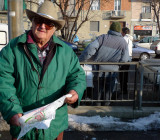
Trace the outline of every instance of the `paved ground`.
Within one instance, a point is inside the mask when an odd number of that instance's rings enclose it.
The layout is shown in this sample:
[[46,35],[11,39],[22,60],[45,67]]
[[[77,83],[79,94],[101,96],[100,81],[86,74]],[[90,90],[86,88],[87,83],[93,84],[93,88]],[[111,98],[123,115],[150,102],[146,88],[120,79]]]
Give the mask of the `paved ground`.
[[[96,140],[141,140],[159,140],[160,136],[160,130],[145,132],[141,131],[141,132],[132,131],[128,132],[107,131],[109,130],[103,131],[102,131],[95,129],[98,131],[91,131],[89,132],[88,130],[84,131],[66,131],[64,135],[64,140],[95,140],[91,138],[96,138]],[[109,107],[111,106],[105,107],[97,107],[93,106],[87,107],[81,106],[76,109],[69,108],[69,113],[71,114],[75,114],[84,116],[94,116],[95,114],[97,115],[104,116],[108,115],[109,117],[110,115],[113,116],[123,118],[134,118],[147,116],[150,114],[151,114],[156,111],[160,111],[160,108],[158,107],[145,107],[141,110],[133,110],[133,108],[131,107]],[[11,138],[10,134],[9,133],[9,128],[7,124],[2,120],[0,122],[0,140],[10,140]],[[84,130],[78,125],[73,127],[75,127],[81,128],[75,130]]]
[[81,131],[77,132],[66,132],[64,136],[64,140],[159,140],[160,136],[160,131],[156,131],[142,132],[132,132],[134,131],[128,132],[121,132],[109,131],[97,132],[99,131],[93,132],[95,131],[89,132],[84,132]]
[[[99,131],[101,132],[95,131],[88,132],[80,131],[65,131],[64,135],[64,139],[62,140],[159,140],[160,136],[160,130],[158,131],[146,131],[148,132],[142,131],[127,131],[123,132],[107,131]],[[0,132],[0,140],[11,140],[11,137],[8,131],[4,132]]]

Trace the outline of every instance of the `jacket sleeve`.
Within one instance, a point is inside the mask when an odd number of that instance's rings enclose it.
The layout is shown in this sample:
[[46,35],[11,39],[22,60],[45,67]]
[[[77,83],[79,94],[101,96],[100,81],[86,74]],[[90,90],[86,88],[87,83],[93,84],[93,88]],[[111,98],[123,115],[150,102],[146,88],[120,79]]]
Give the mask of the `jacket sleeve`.
[[124,41],[123,44],[123,48],[121,57],[120,62],[127,62],[131,61],[131,59],[129,55],[128,43],[127,45],[126,41]]
[[81,66],[80,65],[78,58],[74,52],[72,52],[72,56],[70,64],[69,70],[66,81],[66,86],[67,94],[70,90],[74,90],[78,93],[79,99],[78,97],[78,102],[74,104],[74,107],[77,107],[78,106],[80,102],[84,92],[86,88],[86,80],[85,73]]
[[82,62],[89,60],[90,58],[94,56],[97,51],[99,47],[99,42],[97,38],[96,40],[95,40],[88,45],[82,53],[79,58],[79,61]]
[[1,112],[4,119],[8,122],[9,122],[10,118],[14,115],[18,113],[23,113],[18,97],[16,95],[16,89],[14,85],[15,81],[14,73],[15,69],[14,70],[15,61],[14,63],[15,58],[13,54],[13,52],[11,48],[10,47],[10,42],[5,48],[4,47],[0,53],[0,112]]

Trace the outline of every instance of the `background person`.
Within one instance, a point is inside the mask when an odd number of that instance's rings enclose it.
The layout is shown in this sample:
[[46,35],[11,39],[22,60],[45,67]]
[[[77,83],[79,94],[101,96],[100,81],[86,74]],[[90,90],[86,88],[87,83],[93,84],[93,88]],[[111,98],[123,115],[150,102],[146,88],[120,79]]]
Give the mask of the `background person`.
[[[128,72],[130,65],[122,65],[120,68],[120,70],[124,70],[127,72],[121,72],[119,76],[120,76],[120,81],[121,93],[126,94],[128,94],[128,88],[127,90],[128,85],[127,87],[128,79]],[[129,54],[131,61],[132,59],[132,52],[133,44],[132,40],[133,42],[133,38],[130,34],[129,36],[130,31],[129,28],[125,27],[123,28],[122,29],[122,35],[127,43],[128,45]]]
[[[4,47],[0,53],[0,111],[3,117],[10,125],[10,132],[12,136],[12,140],[16,140],[19,134],[20,130],[20,126],[18,118],[22,116],[24,112],[43,106],[52,102],[66,94],[72,94],[72,98],[66,98],[65,102],[75,107],[79,104],[86,86],[85,74],[79,63],[79,61],[76,55],[70,47],[54,35],[55,31],[62,29],[65,23],[63,20],[58,20],[53,17],[54,10],[55,8],[52,2],[46,0],[38,9],[37,13],[26,9],[27,16],[32,22],[32,26],[31,30],[11,40],[6,47]],[[28,132],[22,139],[29,140],[55,140],[53,139],[62,140],[63,138],[63,132],[68,126],[68,119],[67,104],[65,104],[58,109],[57,108],[55,119],[51,121],[50,127],[44,130],[35,128]]]
[[129,28],[125,27],[123,28],[122,29],[122,35],[126,41],[128,45],[129,55],[132,60],[132,54],[133,42],[133,38],[130,34],[129,36],[130,31]]
[[[113,22],[110,27],[110,29],[108,32],[108,34],[104,34],[97,37],[96,40],[89,44],[82,53],[79,59],[81,62],[91,60],[95,62],[126,62],[130,59],[129,56],[127,44],[120,32],[121,32],[121,26],[119,22]],[[105,72],[93,73],[94,77],[93,81],[94,87],[93,99],[98,100],[110,100],[115,86],[115,82],[117,75],[116,71],[118,71],[119,67],[118,65],[93,65],[93,70],[103,71],[107,71],[109,72]],[[101,104],[104,105],[108,105],[109,103],[110,102],[105,102],[105,104]],[[95,104],[97,105],[101,105],[100,103]]]

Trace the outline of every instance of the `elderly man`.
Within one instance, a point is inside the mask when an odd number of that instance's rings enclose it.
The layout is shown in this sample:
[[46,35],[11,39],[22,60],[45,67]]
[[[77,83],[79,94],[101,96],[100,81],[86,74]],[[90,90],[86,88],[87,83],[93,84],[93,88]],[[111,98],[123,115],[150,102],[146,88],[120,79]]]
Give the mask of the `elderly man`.
[[77,107],[79,104],[86,86],[85,74],[79,63],[79,61],[76,55],[72,49],[54,35],[54,31],[62,29],[65,23],[63,20],[56,20],[53,16],[54,10],[55,8],[52,2],[46,0],[38,9],[37,13],[26,9],[27,16],[32,22],[32,26],[31,30],[24,34],[11,40],[6,47],[4,47],[0,53],[0,110],[2,114],[4,119],[10,124],[10,132],[12,136],[12,140],[16,140],[19,134],[20,130],[20,124],[18,118],[22,116],[24,112],[43,106],[54,101],[62,96],[66,94],[72,94],[72,98],[66,98],[65,102],[68,103],[65,104],[56,111],[56,115],[55,119],[51,123],[49,129],[41,130],[43,129],[33,129],[26,134],[22,139],[29,140],[55,140],[53,139],[62,140],[63,138],[63,132],[68,126],[68,122],[67,104],[71,104],[73,107]]

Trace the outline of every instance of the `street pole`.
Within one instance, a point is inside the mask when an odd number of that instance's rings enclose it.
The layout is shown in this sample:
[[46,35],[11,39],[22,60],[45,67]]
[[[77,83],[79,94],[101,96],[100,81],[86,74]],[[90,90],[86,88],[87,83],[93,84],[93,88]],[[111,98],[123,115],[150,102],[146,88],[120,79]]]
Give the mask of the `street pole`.
[[24,29],[23,28],[23,0],[8,0],[8,24],[9,36],[9,40],[14,38],[22,34]]

